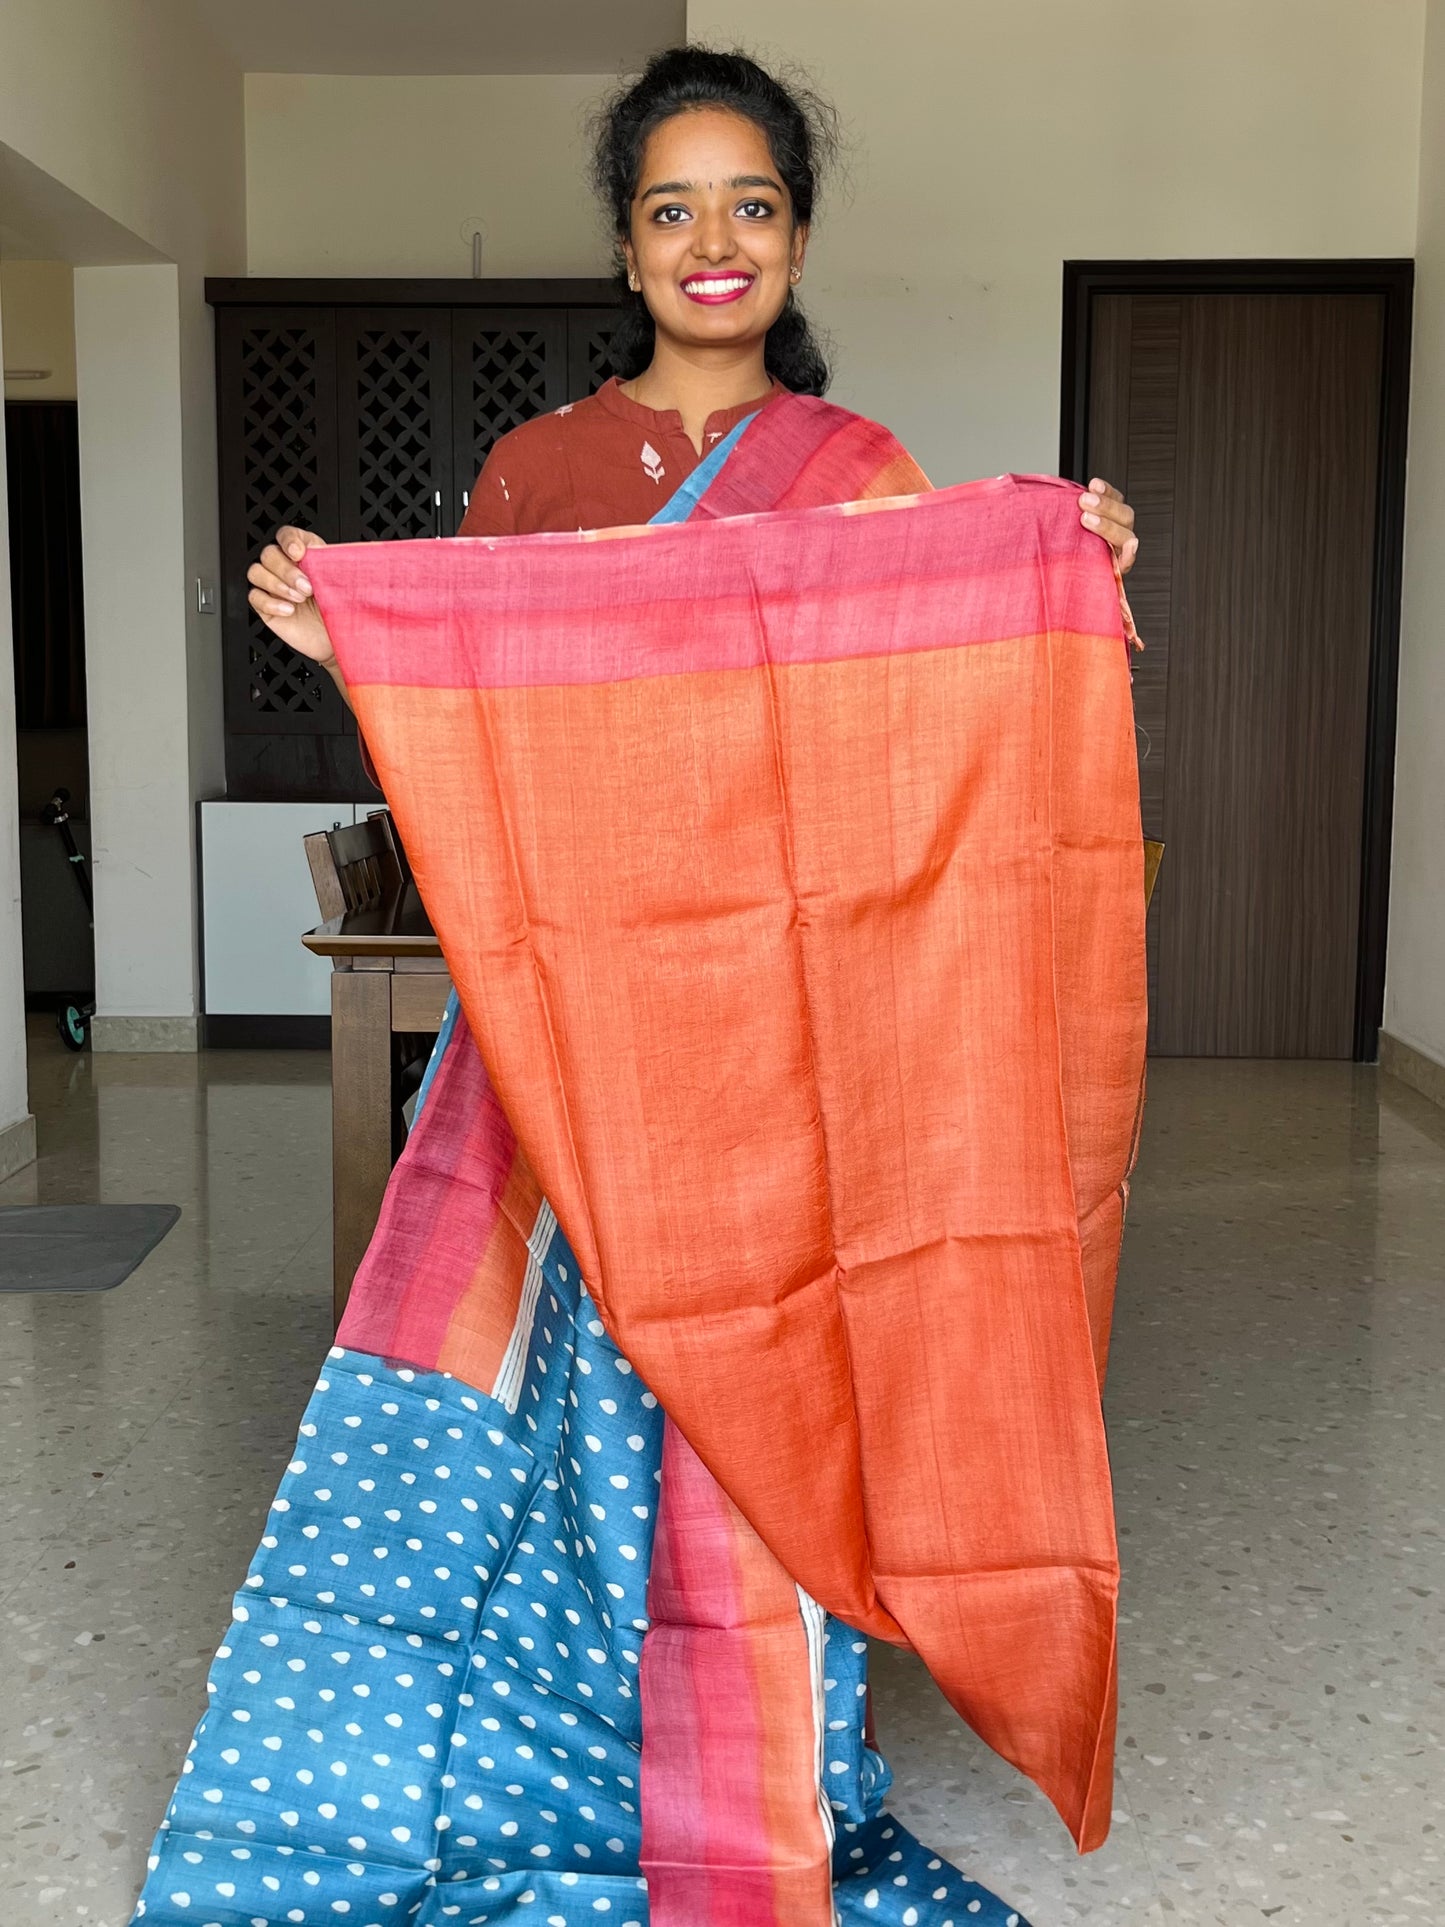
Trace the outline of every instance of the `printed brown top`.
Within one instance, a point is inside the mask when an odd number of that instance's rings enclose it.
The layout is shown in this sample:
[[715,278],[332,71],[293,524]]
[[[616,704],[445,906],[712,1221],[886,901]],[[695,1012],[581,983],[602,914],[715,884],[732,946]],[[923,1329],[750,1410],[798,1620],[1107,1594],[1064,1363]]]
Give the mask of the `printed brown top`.
[[707,417],[701,456],[694,447],[676,410],[653,410],[624,395],[615,376],[592,396],[530,420],[500,438],[488,454],[458,533],[466,537],[512,535],[647,523],[721,437],[783,389],[775,380],[766,394]]

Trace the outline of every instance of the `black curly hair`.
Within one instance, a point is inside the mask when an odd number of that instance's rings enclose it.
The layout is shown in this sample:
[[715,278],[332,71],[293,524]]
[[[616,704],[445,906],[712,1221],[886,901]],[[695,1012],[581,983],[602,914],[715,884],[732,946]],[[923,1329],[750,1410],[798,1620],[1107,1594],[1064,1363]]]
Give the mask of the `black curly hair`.
[[[611,96],[593,116],[592,180],[607,209],[616,247],[615,262],[621,287],[621,319],[609,346],[613,369],[626,380],[641,374],[652,360],[656,326],[642,296],[629,290],[621,243],[630,233],[631,213],[647,138],[658,126],[678,113],[705,107],[723,108],[751,120],[763,133],[799,224],[812,221],[819,177],[838,150],[837,120],[834,110],[806,85],[784,83],[743,53],[686,45],[655,54],[640,77]],[[827,359],[792,290],[765,338],[765,370],[793,392],[821,396],[831,379]]]

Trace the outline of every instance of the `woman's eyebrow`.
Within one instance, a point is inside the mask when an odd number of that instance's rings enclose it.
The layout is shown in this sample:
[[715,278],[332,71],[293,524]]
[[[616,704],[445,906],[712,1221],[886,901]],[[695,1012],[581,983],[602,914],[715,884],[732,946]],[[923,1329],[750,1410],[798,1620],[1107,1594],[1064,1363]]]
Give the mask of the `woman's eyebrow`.
[[[758,175],[740,175],[732,178],[723,184],[731,189],[752,188],[765,188],[781,195],[783,191],[779,183],[770,177]],[[642,201],[657,195],[696,192],[699,183],[677,180],[658,183],[645,190],[638,198]]]

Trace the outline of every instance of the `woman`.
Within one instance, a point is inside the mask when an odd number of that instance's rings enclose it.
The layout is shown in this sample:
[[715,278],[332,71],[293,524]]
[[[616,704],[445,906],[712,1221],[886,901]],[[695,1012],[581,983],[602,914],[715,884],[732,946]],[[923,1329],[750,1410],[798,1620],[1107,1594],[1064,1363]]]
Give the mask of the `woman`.
[[[464,1140],[488,1094],[462,1023],[441,1040],[420,1116],[340,1338],[344,1348],[441,1367],[425,1405],[468,1425],[451,1386],[492,1386],[494,1461],[474,1468],[489,1483],[527,1470],[507,1458],[514,1438],[553,1471],[527,1485],[527,1535],[512,1545],[486,1503],[452,1542],[493,1545],[483,1605],[513,1582],[473,1664],[500,1699],[464,1694],[434,1851],[416,1860],[405,1800],[422,1801],[419,1783],[389,1791],[393,1754],[374,1751],[361,1707],[344,1729],[357,1743],[347,1756],[324,1707],[304,1716],[291,1690],[265,1702],[317,1724],[294,1734],[275,1714],[274,1767],[248,1778],[262,1803],[227,1846],[249,1876],[269,1830],[280,1856],[261,1877],[279,1913],[221,1917],[308,1920],[360,1908],[364,1919],[546,1920],[561,1927],[602,1914],[669,1927],[821,1927],[833,1917],[935,1927],[1018,1921],[1005,1904],[930,1856],[880,1810],[888,1772],[864,1734],[863,1642],[811,1605],[716,1487],[607,1338],[544,1199],[530,1199],[516,1226],[533,1225],[525,1265],[535,1311],[485,1372],[489,1243],[508,1227],[470,1221]],[[744,58],[690,49],[663,55],[611,105],[599,128],[596,175],[611,210],[631,296],[612,352],[625,373],[590,399],[517,429],[494,447],[471,498],[464,535],[525,534],[913,492],[928,484],[887,432],[840,414],[827,459],[802,463],[782,492],[746,494],[733,455],[754,416],[823,390],[828,370],[796,303],[828,120]],[[303,567],[316,535],[286,528],[251,570],[252,604],[277,634],[342,680]],[[158,1849],[145,1918],[198,1919],[216,1892],[240,1905],[237,1874],[212,1882],[217,1829],[199,1825],[180,1795]],[[426,1354],[398,1333],[395,1303],[436,1283],[416,1277],[418,1248],[429,1266],[456,1263],[475,1270],[464,1351]],[[251,1582],[268,1594],[297,1527],[326,1547],[332,1486],[312,1487],[321,1445],[299,1448]],[[351,1434],[328,1432],[332,1382],[352,1369],[342,1349],[302,1428],[303,1440],[366,1441],[372,1369],[346,1386]],[[307,1745],[331,1752],[339,1789],[305,1818],[302,1797],[273,1814],[281,1773]],[[1115,492],[1095,482],[1079,507],[1126,568],[1133,558],[1132,516]],[[394,1798],[401,1817],[382,1849],[424,1881],[413,1904],[401,1877],[377,1891],[376,1812]],[[314,1663],[276,1596],[277,1629],[257,1635],[301,1674]],[[243,1725],[219,1758],[238,1777],[254,1713],[222,1684],[219,1707]],[[217,1816],[233,1792],[204,1723],[196,1750]],[[361,1485],[400,1533],[408,1493],[377,1494],[382,1462]],[[450,1569],[436,1566],[424,1613],[449,1610]],[[462,1775],[478,1698],[490,1738]],[[268,1694],[267,1653],[254,1648],[244,1678]],[[406,1729],[411,1672],[386,1718]],[[360,1765],[380,1788],[344,1805]],[[261,1619],[250,1603],[238,1608],[238,1647]],[[746,1613],[713,1574],[743,1575]],[[635,1635],[656,1623],[644,1647],[637,1719]],[[686,1689],[700,1678],[711,1692],[700,1713]],[[365,1537],[363,1501],[342,1526]],[[405,1556],[396,1540],[373,1548],[377,1559]],[[521,1679],[537,1697],[516,1711]],[[391,1669],[386,1641],[369,1649]]]
[[[722,435],[780,390],[820,396],[828,387],[828,366],[798,303],[819,172],[832,144],[831,118],[818,101],[785,89],[748,60],[692,48],[657,57],[641,81],[618,98],[600,121],[594,175],[612,221],[629,294],[611,352],[621,370],[596,395],[515,429],[495,443],[472,493],[460,535],[512,534],[647,522]],[[304,574],[304,551],[323,539],[313,532],[286,526],[249,571],[251,605],[277,636],[327,670],[344,690],[334,652]],[[1126,573],[1137,557],[1133,512],[1116,489],[1097,477],[1079,497],[1081,522],[1109,542]],[[899,493],[927,485],[917,469],[897,475]]]

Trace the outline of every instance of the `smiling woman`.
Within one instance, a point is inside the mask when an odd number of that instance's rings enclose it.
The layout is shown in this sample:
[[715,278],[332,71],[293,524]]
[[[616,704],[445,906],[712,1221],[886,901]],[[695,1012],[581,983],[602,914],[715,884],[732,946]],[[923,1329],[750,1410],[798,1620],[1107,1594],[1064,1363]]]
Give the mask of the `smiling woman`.
[[[1008,1905],[923,1848],[881,1808],[890,1780],[869,1728],[864,1629],[901,1641],[900,1622],[849,1588],[826,1611],[801,1583],[857,1551],[823,1502],[854,1434],[826,1416],[850,1380],[788,1328],[782,1376],[808,1407],[806,1443],[772,1423],[747,1430],[765,1488],[717,1479],[672,1419],[688,1392],[621,1350],[581,1210],[554,1211],[533,1171],[528,1105],[511,1102],[460,1013],[444,1029],[413,1130],[213,1681],[216,1698],[157,1846],[145,1920],[317,1921],[323,1905],[373,1923],[415,1918],[572,1927],[601,1915],[649,1927],[1021,1927]],[[725,523],[746,546],[758,533],[728,519],[926,493],[928,482],[888,430],[822,400],[830,371],[799,304],[820,168],[835,144],[831,111],[742,55],[683,47],[660,56],[598,116],[594,166],[627,287],[612,379],[594,396],[522,425],[492,447],[461,530],[486,545],[430,545],[421,566],[477,565],[509,622],[534,614],[559,653],[540,701],[587,674],[599,596],[633,646],[651,622],[687,655],[708,591],[650,572],[675,536],[575,545],[491,539],[684,521]],[[1090,1610],[989,1608],[1012,1549],[992,1526],[984,1572],[928,1661],[991,1741],[1047,1788],[1084,1847],[1107,1827],[1112,1670],[1107,1477],[1093,1479]],[[865,1550],[870,1568],[906,1517],[928,1514],[908,1557],[928,1567],[932,1598],[953,1517],[990,1518],[998,1494],[941,1447],[949,1399],[969,1396],[969,1436],[992,1439],[971,1375],[939,1365],[966,1332],[951,1310],[885,1419],[864,1485],[896,1459],[915,1497]],[[920,821],[956,779],[948,758],[985,712],[902,701],[889,620],[861,591],[836,620],[809,615],[827,641],[862,634],[874,697],[837,705],[893,772],[941,756],[945,774],[923,785]],[[548,792],[628,849],[613,776],[642,763],[654,803],[665,778],[737,748],[736,718],[710,733],[695,693],[673,755],[642,709],[644,685],[620,676],[621,723],[595,731],[604,781],[591,809],[560,764]],[[1087,522],[1128,566],[1132,516],[1100,483],[1076,505],[1047,484],[1058,554],[1078,558],[1116,682],[1125,684],[1114,584]],[[345,682],[302,564],[322,538],[288,527],[250,570],[252,606],[275,633]],[[729,1317],[676,1295],[663,1307],[695,1350],[694,1390],[723,1355],[725,1329],[753,1331],[743,1281],[764,1208],[734,1178],[702,1241],[731,1215],[740,1228],[721,1255]],[[674,1227],[667,1188],[704,1139],[669,1153],[662,1126],[684,1066],[633,1134],[609,1137],[597,1178]],[[670,982],[696,1022],[714,1008],[717,965],[701,925],[677,952]],[[387,695],[356,677],[389,788],[451,753],[439,735],[387,766]],[[1076,1270],[1101,1302],[1113,1282],[1116,1185],[1084,1258],[1070,1246],[1065,1295],[1074,1306]],[[593,899],[577,951],[604,977],[605,874],[594,861],[573,867]],[[1085,1627],[1091,1691],[1074,1696],[1047,1655]],[[805,1109],[813,1101],[794,1052],[753,1053]],[[1083,1416],[1098,1429],[1094,1360],[1076,1315],[1064,1335],[1083,1361]],[[978,530],[950,539],[935,568],[986,571]],[[1007,579],[1023,497],[995,489]],[[1018,1457],[1028,1467],[1085,1464],[1085,1454],[1045,1449],[1037,1435]],[[641,1089],[636,1050],[610,1051],[607,1083]],[[980,1379],[1034,1352],[1000,1342],[976,1359]],[[913,1195],[876,1165],[881,1221]],[[1100,1162],[1123,1174],[1133,1097]],[[1014,715],[1030,713],[1027,677],[990,685]],[[712,1167],[732,1172],[757,1119],[736,1126]],[[764,1264],[769,1308],[808,1296]],[[564,549],[584,571],[571,618],[564,620]],[[770,1178],[763,1188],[793,1226],[802,1196]],[[1020,1561],[1033,1574],[1073,1568],[1055,1546]],[[627,1149],[658,1161],[641,1187],[626,1182]],[[943,975],[962,979],[965,946],[950,938]],[[1039,551],[1029,519],[1019,565],[1031,579]],[[742,1374],[760,1383],[766,1350],[753,1339]],[[312,562],[327,604],[337,553]],[[739,563],[755,601],[762,546]],[[890,549],[879,584],[909,592]],[[492,898],[474,865],[457,886]],[[767,801],[767,775],[733,786]],[[379,1613],[383,1580],[407,1596]],[[1076,1517],[1051,1488],[1051,1520]],[[1014,1302],[992,1274],[985,1299]],[[1037,947],[1032,925],[1007,960]]]
[[[630,297],[613,348],[614,362],[639,401],[671,391],[683,369],[701,364],[723,372],[715,351],[726,344],[736,367],[762,359],[765,371],[793,393],[822,394],[830,372],[797,300],[820,177],[837,151],[836,120],[829,105],[796,83],[786,88],[750,61],[696,49],[662,56],[649,71],[650,82],[617,100],[597,125],[593,181],[608,208]],[[717,319],[697,311],[712,304],[736,310]]]

